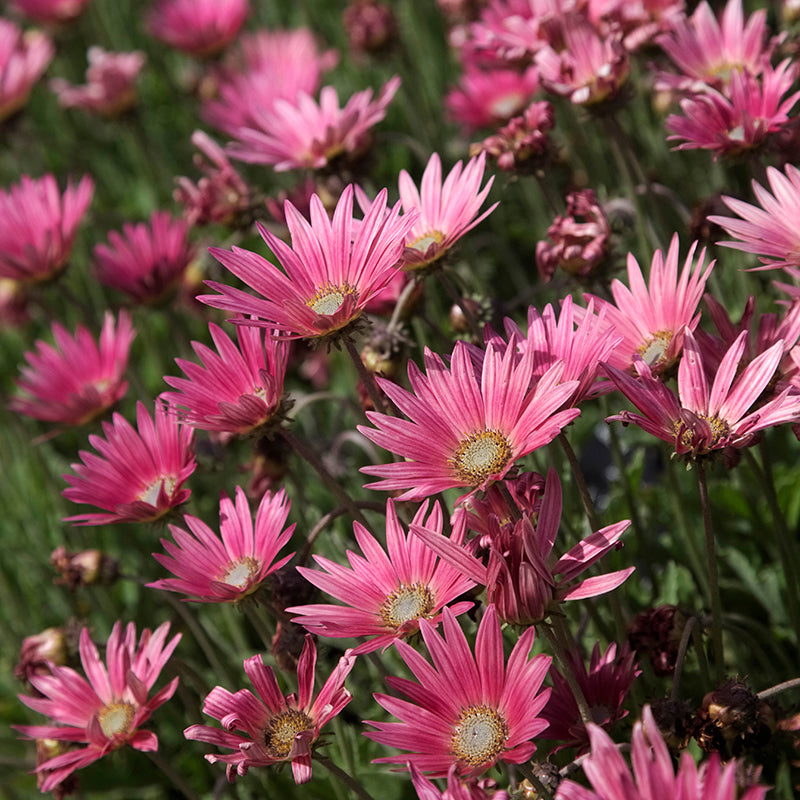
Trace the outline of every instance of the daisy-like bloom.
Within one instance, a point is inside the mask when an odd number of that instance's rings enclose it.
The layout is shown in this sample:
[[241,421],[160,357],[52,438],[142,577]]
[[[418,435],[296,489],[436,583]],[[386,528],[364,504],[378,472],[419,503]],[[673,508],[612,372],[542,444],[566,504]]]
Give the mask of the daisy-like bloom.
[[549,689],[539,690],[550,666],[551,658],[542,654],[528,659],[534,639],[534,627],[521,634],[506,663],[499,621],[493,605],[486,608],[477,633],[474,657],[454,616],[446,607],[442,613],[443,637],[426,619],[420,622],[421,633],[432,660],[432,664],[403,640],[394,644],[418,682],[392,676],[386,679],[390,687],[408,697],[411,702],[383,694],[374,694],[376,701],[401,722],[367,722],[378,730],[364,734],[379,743],[411,752],[375,759],[376,763],[411,764],[434,777],[446,776],[453,765],[460,776],[478,776],[499,761],[515,764],[527,761],[537,749],[533,740],[548,724],[539,715],[550,693]]
[[800,267],[800,169],[792,165],[786,165],[785,174],[773,167],[767,167],[766,173],[772,193],[754,180],[752,184],[759,207],[728,196],[723,197],[724,204],[740,218],[716,216],[709,216],[709,221],[719,225],[740,241],[725,241],[718,244],[759,255],[763,265],[760,269],[787,267]]
[[671,31],[685,19],[684,12],[685,4],[684,0],[588,0],[587,16],[595,28],[604,36],[617,32],[622,32],[624,48],[630,52],[648,43],[658,34]]
[[178,685],[177,677],[148,700],[148,695],[181,638],[180,633],[167,642],[170,624],[165,622],[153,632],[145,628],[137,644],[135,624],[129,622],[124,631],[119,621],[114,625],[106,647],[105,665],[101,660],[86,628],[81,631],[79,647],[85,678],[70,667],[52,665],[49,674],[30,675],[29,680],[41,697],[20,696],[21,701],[36,712],[47,715],[55,724],[14,727],[27,737],[68,742],[80,745],[39,764],[36,771],[48,774],[40,790],[49,792],[75,770],[85,767],[126,744],[143,752],[157,751],[159,741],[153,732],[140,729],[156,709],[172,697]]
[[489,553],[486,565],[464,548],[456,547],[445,537],[416,525],[410,529],[443,558],[478,584],[486,587],[488,601],[494,604],[500,619],[513,624],[530,625],[540,622],[557,610],[561,602],[601,595],[621,585],[633,571],[633,567],[585,579],[575,584],[574,579],[608,552],[617,547],[622,534],[631,524],[626,520],[607,526],[585,538],[554,563],[552,552],[559,529],[562,509],[562,494],[560,482],[555,471],[550,470],[546,481],[536,526],[528,513],[508,525],[497,518],[489,518],[487,534],[480,540],[487,543]]
[[[354,522],[354,533],[363,556],[348,550],[350,569],[320,556],[314,556],[315,561],[324,571],[296,567],[311,584],[347,605],[328,605],[318,604],[286,608],[287,613],[297,614],[292,621],[304,626],[310,632],[321,636],[344,637],[369,636],[369,640],[352,651],[354,655],[387,648],[392,642],[416,633],[422,618],[438,624],[442,608],[473,587],[474,583],[446,562],[442,562],[418,537],[404,533],[393,502],[388,500],[386,515],[386,551],[359,522]],[[437,502],[426,521],[427,502],[416,512],[412,524],[423,526],[442,534],[442,512]],[[455,526],[451,541],[458,547],[463,543],[465,528],[463,523]],[[449,607],[455,616],[472,607],[472,602],[459,602]]]
[[36,283],[51,280],[66,268],[78,226],[93,196],[94,184],[88,174],[75,186],[69,183],[62,197],[59,191],[55,176],[47,174],[38,180],[23,175],[19,184],[12,186],[8,191],[0,190],[0,277],[14,279],[24,283]]
[[303,784],[311,779],[312,770],[311,761],[312,747],[319,737],[321,728],[341,711],[352,699],[351,693],[344,688],[344,682],[356,660],[351,653],[346,652],[317,695],[313,698],[316,650],[312,636],[307,635],[297,668],[298,694],[282,695],[272,668],[265,666],[259,654],[244,660],[244,668],[256,691],[255,695],[245,688],[234,693],[216,686],[205,699],[203,712],[223,723],[223,729],[202,725],[192,725],[184,731],[186,739],[200,741],[234,751],[225,755],[206,754],[205,758],[211,763],[226,762],[228,779],[232,782],[236,775],[244,776],[250,767],[260,767],[290,761],[296,784]]
[[194,428],[216,431],[227,436],[252,434],[278,419],[283,397],[284,380],[288,356],[288,343],[277,338],[255,327],[237,326],[238,348],[219,326],[212,323],[208,326],[217,352],[198,342],[192,342],[193,348],[202,362],[202,366],[183,359],[175,360],[187,378],[165,377],[165,382],[178,391],[162,393],[162,399],[184,410],[184,420]]
[[732,72],[727,95],[712,89],[694,95],[681,101],[682,115],[673,114],[668,116],[665,125],[672,133],[666,140],[682,142],[673,149],[705,149],[713,151],[716,156],[738,156],[754,150],[764,143],[768,136],[781,130],[790,122],[789,113],[800,96],[800,90],[789,94],[796,76],[796,67],[788,58],[775,68],[767,68],[759,79],[746,72]]
[[365,153],[371,142],[371,128],[384,118],[388,106],[400,86],[400,77],[394,76],[383,87],[374,101],[372,88],[357,92],[341,108],[335,87],[326,86],[321,90],[319,104],[308,94],[300,91],[292,102],[278,97],[270,107],[256,107],[252,109],[253,127],[241,127],[234,132],[235,142],[229,145],[228,152],[232,157],[250,163],[272,165],[276,171],[287,171],[293,169],[322,169],[338,156],[354,160]]
[[10,117],[26,104],[32,88],[44,72],[54,56],[55,49],[51,40],[45,34],[33,31],[23,34],[22,30],[10,20],[0,18],[0,122]]
[[638,381],[609,365],[604,365],[612,381],[642,413],[638,414],[625,411],[606,420],[636,424],[649,433],[674,445],[676,453],[694,459],[708,455],[727,447],[739,448],[749,446],[759,430],[786,423],[797,423],[800,418],[800,397],[788,387],[762,405],[754,406],[773,378],[783,355],[783,342],[779,341],[751,361],[743,370],[739,370],[745,348],[747,332],[743,331],[726,353],[711,381],[702,352],[691,333],[687,331],[684,343],[684,353],[678,369],[678,397],[659,380],[641,358],[635,359]]
[[124,396],[128,385],[123,377],[127,364],[130,346],[135,335],[129,314],[122,310],[116,323],[111,312],[106,312],[100,337],[97,341],[84,326],[79,325],[73,337],[58,323],[53,323],[52,329],[55,347],[40,340],[36,341],[36,352],[28,351],[25,355],[26,365],[22,367],[16,385],[22,393],[11,400],[10,407],[18,412],[41,420],[69,425],[81,425],[108,409]]
[[198,518],[187,515],[183,518],[192,533],[170,524],[174,543],[161,539],[162,545],[169,555],[153,554],[155,559],[176,577],[151,582],[148,587],[181,593],[197,602],[237,602],[256,591],[266,577],[286,564],[295,553],[290,554],[276,561],[277,554],[291,538],[295,525],[284,528],[291,504],[282,489],[273,496],[269,491],[265,493],[257,510],[254,524],[246,494],[241,487],[237,487],[235,503],[223,495],[220,504],[220,535],[216,534]]
[[87,51],[89,65],[86,74],[86,84],[81,86],[72,85],[64,79],[52,79],[49,87],[57,94],[60,106],[64,108],[79,108],[106,117],[115,117],[130,109],[137,101],[136,80],[146,61],[146,55],[140,51],[120,53],[109,52],[95,45]]
[[427,376],[411,361],[408,367],[410,392],[387,380],[376,378],[388,397],[408,419],[402,419],[371,411],[365,413],[376,429],[359,426],[360,432],[380,446],[402,457],[404,461],[363,467],[361,471],[383,479],[366,485],[370,488],[392,491],[405,489],[399,500],[418,500],[449,488],[462,487],[481,489],[502,478],[519,458],[548,443],[579,414],[579,409],[562,407],[578,385],[573,381],[561,381],[562,365],[556,364],[547,370],[531,390],[529,386],[534,353],[528,349],[518,358],[516,341],[504,346],[489,343],[480,370],[473,363],[468,345],[456,342],[449,368],[439,356],[426,349],[424,358]]
[[291,247],[259,224],[258,229],[282,266],[283,270],[255,253],[234,247],[232,252],[214,248],[209,250],[223,265],[261,296],[256,297],[242,290],[209,281],[207,285],[218,291],[220,295],[203,295],[197,299],[215,307],[256,317],[259,321],[250,320],[245,323],[273,327],[288,337],[316,339],[332,336],[359,318],[369,300],[385,287],[396,273],[396,265],[402,254],[406,237],[415,220],[416,214],[400,215],[400,203],[390,210],[386,208],[386,189],[382,192],[362,221],[353,219],[353,188],[350,184],[341,195],[331,221],[318,195],[311,196],[309,223],[289,201],[285,203],[286,220],[292,240]]
[[164,43],[195,56],[203,57],[213,55],[225,48],[237,35],[249,12],[249,0],[156,0],[147,16],[148,28],[153,35]]
[[692,244],[682,270],[678,276],[678,262],[679,240],[675,233],[665,259],[661,250],[657,250],[653,257],[647,286],[641,268],[632,254],[628,255],[627,267],[629,288],[616,278],[611,284],[613,303],[586,293],[585,298],[594,300],[596,311],[605,314],[606,321],[622,339],[606,361],[616,367],[630,370],[637,355],[656,373],[661,373],[673,366],[680,355],[685,330],[695,330],[699,319],[698,306],[703,294],[708,276],[715,262],[705,265],[705,248],[701,252],[695,264],[694,257],[697,243]]
[[441,792],[431,781],[426,778],[413,762],[408,765],[413,784],[419,800],[511,800],[506,790],[486,791],[481,780],[480,784],[476,781],[465,782],[460,779],[455,765],[451,766],[447,776],[447,788]]
[[[568,665],[584,696],[592,716],[593,723],[604,728],[610,727],[629,713],[621,707],[635,679],[642,673],[635,661],[635,656],[627,643],[617,653],[617,643],[611,643],[603,654],[597,642],[592,651],[588,672],[582,655],[574,650],[567,654]],[[554,687],[547,704],[541,714],[548,721],[549,727],[541,737],[564,742],[559,748],[577,746],[582,750],[589,747],[588,732],[580,714],[575,697],[567,681],[555,667],[549,673]]]
[[10,6],[19,12],[39,22],[53,22],[58,23],[71,21],[79,16],[92,0],[10,0]]
[[187,239],[189,224],[184,220],[173,220],[167,211],[153,211],[149,223],[123,224],[122,234],[115,231],[109,232],[108,243],[97,245],[94,249],[94,260],[97,279],[103,284],[124,293],[135,303],[156,303],[162,300],[176,287],[194,256],[194,249]]
[[666,797],[693,800],[763,800],[768,790],[766,786],[752,786],[739,794],[736,784],[737,761],[731,759],[724,767],[716,752],[698,769],[690,753],[684,752],[676,772],[670,752],[662,736],[649,706],[644,706],[643,721],[635,723],[632,740],[632,756],[633,772],[626,764],[617,745],[603,729],[589,722],[588,726],[592,753],[581,762],[593,790],[569,780],[563,781],[558,788],[555,800],[653,800]]
[[100,455],[84,451],[79,453],[83,463],[71,464],[76,475],[64,474],[64,478],[70,486],[61,493],[72,502],[89,504],[103,509],[108,513],[86,513],[65,519],[79,525],[95,525],[126,521],[137,522],[157,519],[174,507],[186,501],[191,493],[182,486],[196,468],[193,452],[193,429],[179,423],[177,417],[162,404],[156,404],[154,421],[141,401],[137,406],[137,431],[119,414],[113,414],[113,423],[103,423],[104,438],[92,434],[88,441]]

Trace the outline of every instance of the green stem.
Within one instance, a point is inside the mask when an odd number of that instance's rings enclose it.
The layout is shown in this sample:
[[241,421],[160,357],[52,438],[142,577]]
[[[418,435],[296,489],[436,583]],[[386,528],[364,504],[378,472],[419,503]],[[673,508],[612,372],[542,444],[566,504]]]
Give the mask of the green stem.
[[183,778],[172,766],[172,765],[156,751],[145,753],[156,766],[169,780],[178,791],[188,800],[200,800],[200,796],[193,791]]
[[690,638],[697,623],[697,618],[693,616],[688,619],[685,625],[681,638],[677,654],[670,699],[674,701],[678,698],[678,693],[688,647]]
[[269,628],[259,612],[259,607],[255,601],[250,597],[246,597],[240,604],[240,608],[244,611],[261,639],[266,652],[271,651],[273,642],[273,632]]
[[715,676],[718,680],[722,678],[724,671],[724,654],[722,637],[721,608],[721,600],[715,550],[715,541],[711,517],[705,466],[704,461],[697,461],[698,482],[705,536],[708,577],[711,594],[712,632],[712,640],[714,655]]
[[451,299],[462,311],[472,334],[477,341],[482,341],[482,333],[478,322],[461,293],[459,293],[447,274],[444,268],[439,268],[437,272],[438,277]]
[[800,687],[800,678],[796,678],[778,684],[762,691],[757,693],[758,698],[762,700],[767,699],[784,691]]
[[529,781],[536,791],[536,796],[542,800],[551,800],[554,796],[552,792],[543,783],[535,774],[531,768],[527,763],[520,763],[515,766],[528,782]]
[[355,795],[363,800],[374,800],[359,781],[336,765],[332,760],[323,756],[318,753],[314,753],[312,757],[323,766],[338,780],[345,786],[351,790]]
[[583,692],[575,677],[568,660],[565,642],[572,638],[566,630],[561,615],[551,615],[549,623],[545,622],[539,623],[539,628],[543,633],[551,647],[556,665],[570,688],[574,697],[583,723],[587,724],[594,721],[590,709]]
[[600,530],[601,526],[599,518],[593,502],[582,470],[577,457],[568,439],[562,431],[557,437],[560,444],[565,453],[569,463],[573,478],[577,487],[592,533]]
[[344,339],[345,348],[355,367],[359,377],[371,400],[374,410],[383,414],[388,414],[389,412],[382,393],[376,381],[374,373],[367,369],[362,360],[350,336],[345,336]]

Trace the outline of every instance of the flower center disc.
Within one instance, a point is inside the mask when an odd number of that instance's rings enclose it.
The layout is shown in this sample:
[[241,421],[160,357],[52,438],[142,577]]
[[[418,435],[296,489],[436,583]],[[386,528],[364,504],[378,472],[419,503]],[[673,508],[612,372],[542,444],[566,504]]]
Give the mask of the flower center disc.
[[419,237],[406,245],[407,247],[418,251],[424,255],[431,246],[435,244],[440,244],[444,239],[444,234],[437,230],[432,230]]
[[265,739],[265,745],[270,755],[276,758],[285,758],[290,754],[295,736],[299,733],[313,728],[313,722],[307,715],[296,709],[290,709],[275,716],[270,720],[264,733]]
[[486,706],[471,706],[462,710],[454,727],[451,742],[452,751],[457,758],[472,767],[477,767],[494,761],[504,749],[509,733],[508,726],[504,718],[496,709]]
[[461,441],[452,460],[457,476],[465,485],[480,485],[490,476],[501,471],[507,464],[513,455],[507,439],[499,431],[492,430],[474,432]]
[[139,493],[137,499],[152,506],[156,506],[162,485],[168,497],[173,493],[176,483],[174,476],[161,476]]
[[380,614],[385,626],[389,628],[397,628],[409,621],[427,616],[433,609],[433,597],[429,588],[420,582],[409,585],[402,585],[389,595],[381,607]]
[[655,333],[652,337],[641,344],[637,351],[644,361],[650,367],[660,366],[666,359],[666,353],[673,336],[673,332],[669,330],[663,330]]
[[227,570],[220,579],[221,582],[237,588],[244,588],[259,569],[260,563],[255,559],[251,557],[246,557],[236,562],[231,562]]
[[109,738],[128,733],[134,714],[134,706],[127,703],[111,703],[103,708],[99,714],[98,719],[102,732]]

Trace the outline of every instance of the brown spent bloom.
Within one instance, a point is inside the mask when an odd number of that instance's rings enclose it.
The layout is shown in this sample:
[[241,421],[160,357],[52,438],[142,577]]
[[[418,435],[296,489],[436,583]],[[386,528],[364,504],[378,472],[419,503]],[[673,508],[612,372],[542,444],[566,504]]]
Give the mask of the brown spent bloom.
[[547,160],[550,152],[550,142],[548,134],[554,125],[554,114],[552,105],[546,101],[533,102],[520,116],[514,118],[496,134],[487,137],[483,142],[471,145],[470,155],[474,156],[483,151],[496,160],[499,168],[505,171],[527,173],[540,169]]
[[343,13],[343,22],[352,53],[356,56],[385,54],[393,48],[398,38],[398,23],[392,8],[387,4],[381,3],[376,0],[353,0]]
[[679,645],[688,616],[675,605],[664,604],[641,612],[636,616],[629,627],[628,640],[632,648],[640,655],[648,658],[656,675],[661,676],[671,675],[675,669]]
[[61,546],[53,551],[50,562],[62,576],[55,579],[55,583],[67,585],[70,592],[74,592],[77,587],[82,586],[102,585],[107,586],[112,585],[119,576],[119,561],[95,549],[72,553],[67,551],[65,547]]

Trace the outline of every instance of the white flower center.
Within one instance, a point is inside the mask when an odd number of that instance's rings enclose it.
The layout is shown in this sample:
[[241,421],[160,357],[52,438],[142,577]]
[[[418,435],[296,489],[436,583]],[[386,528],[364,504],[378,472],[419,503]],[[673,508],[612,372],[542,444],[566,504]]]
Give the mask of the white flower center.
[[260,564],[257,560],[251,557],[245,557],[239,561],[231,563],[225,573],[220,579],[221,582],[237,588],[244,588],[258,571]]
[[117,702],[105,706],[98,716],[98,721],[102,731],[106,736],[110,738],[128,733],[134,714],[134,706],[128,703]]
[[428,586],[421,583],[415,583],[410,585],[403,585],[388,595],[380,610],[381,617],[386,627],[391,628],[397,628],[409,621],[427,616],[432,610],[434,605],[433,596]]
[[451,462],[455,470],[456,475],[465,485],[479,485],[492,475],[500,472],[508,463],[512,456],[512,452],[509,442],[503,434],[495,430],[473,432],[461,441]]
[[177,482],[174,476],[161,476],[143,490],[137,497],[139,500],[152,506],[156,506],[162,485],[167,496],[171,496],[175,488]]
[[444,234],[437,230],[426,232],[426,233],[406,245],[407,247],[418,251],[423,254],[425,254],[431,245],[440,244],[444,239]]
[[460,760],[472,767],[477,767],[494,761],[504,749],[509,733],[508,726],[504,718],[496,709],[486,706],[470,706],[462,711],[453,729],[451,744],[453,754]]
[[673,332],[670,330],[662,330],[653,334],[652,338],[645,340],[640,346],[637,351],[642,358],[649,367],[660,366],[665,360],[666,354],[673,337]]

